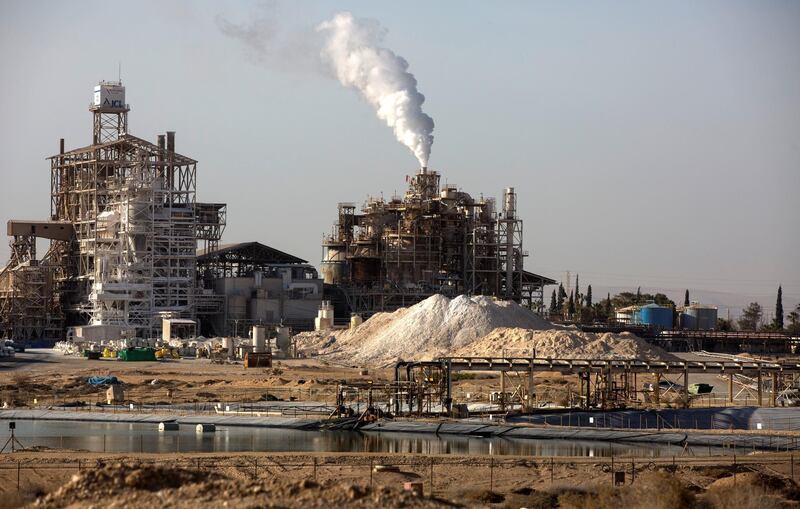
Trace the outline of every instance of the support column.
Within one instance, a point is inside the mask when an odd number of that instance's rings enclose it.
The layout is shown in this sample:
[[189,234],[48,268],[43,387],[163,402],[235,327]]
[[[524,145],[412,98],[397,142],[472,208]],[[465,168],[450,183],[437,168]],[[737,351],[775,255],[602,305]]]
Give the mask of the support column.
[[[608,373],[606,369],[605,369],[600,372],[601,381],[600,386],[601,395],[600,393],[601,399],[601,407],[604,411],[606,409],[606,405],[607,397],[609,382],[608,377]],[[597,388],[597,382],[596,385]]]
[[505,372],[501,370],[500,372],[501,380],[500,393],[501,411],[505,411]]
[[734,377],[733,373],[729,373],[728,388],[728,402],[733,405],[734,399]]
[[684,385],[683,392],[684,408],[689,408],[690,397],[689,392],[689,378],[688,367],[684,367],[684,373],[683,377]]
[[445,409],[448,416],[452,416],[452,360],[448,358],[446,365],[446,388]]
[[778,383],[779,376],[777,372],[772,372],[772,387],[771,402],[773,407],[777,406]]
[[654,387],[654,396],[656,407],[659,408],[660,406],[660,388],[661,374],[656,372],[655,377],[656,377]]
[[758,406],[762,406],[763,404],[762,393],[762,374],[760,366],[759,367],[757,373],[757,402]]
[[586,410],[589,410],[589,404],[592,399],[592,377],[591,372],[588,371],[582,375],[586,380],[586,402],[584,405],[586,408]]
[[[531,359],[531,364],[528,375],[528,410],[532,412],[534,403],[533,400],[534,388],[534,384],[533,359]],[[582,385],[581,390],[582,392]]]

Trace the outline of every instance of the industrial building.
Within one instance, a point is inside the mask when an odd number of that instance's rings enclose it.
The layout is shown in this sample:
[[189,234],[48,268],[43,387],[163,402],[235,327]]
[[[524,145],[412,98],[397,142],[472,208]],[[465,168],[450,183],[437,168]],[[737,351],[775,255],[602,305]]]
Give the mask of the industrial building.
[[[118,337],[155,337],[160,334],[162,319],[201,320],[200,334],[231,334],[240,319],[247,324],[275,324],[285,319],[311,327],[321,293],[321,282],[313,282],[317,274],[304,261],[273,249],[272,256],[247,258],[246,252],[272,250],[259,244],[222,249],[218,248],[226,223],[226,204],[196,201],[197,161],[176,151],[174,131],[158,136],[155,144],[129,134],[125,86],[116,82],[102,82],[95,87],[90,109],[92,117],[92,145],[67,151],[62,138],[59,152],[51,158],[50,217],[43,221],[8,221],[11,250],[9,262],[0,274],[0,331],[3,337],[24,340],[55,340],[64,338],[68,329],[81,336],[110,339]],[[50,240],[49,250],[39,258],[36,251],[36,239]],[[240,282],[241,278],[253,278],[253,284]]]
[[255,324],[280,324],[291,327],[296,330],[312,328],[314,319],[322,301],[323,283],[315,268],[302,259],[256,242],[222,245],[207,253],[200,254],[197,259],[200,282],[201,305],[196,311],[203,333],[207,335],[242,335]]
[[436,293],[452,296],[461,294],[488,295],[516,301],[535,310],[542,310],[543,287],[556,281],[523,270],[523,262],[528,253],[523,248],[523,223],[517,214],[517,195],[512,187],[505,190],[501,210],[496,212],[495,199],[476,198],[452,185],[441,186],[439,172],[423,168],[415,175],[407,178],[410,186],[403,197],[369,199],[358,213],[354,203],[339,203],[337,220],[330,235],[323,239],[322,273],[326,287],[326,297],[339,309],[367,316],[378,311],[395,309],[416,303]]

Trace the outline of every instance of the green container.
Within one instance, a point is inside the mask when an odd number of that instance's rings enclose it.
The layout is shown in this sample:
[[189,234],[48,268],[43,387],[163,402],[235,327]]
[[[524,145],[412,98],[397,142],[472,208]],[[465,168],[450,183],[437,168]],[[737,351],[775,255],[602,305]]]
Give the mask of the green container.
[[155,350],[150,348],[130,348],[118,351],[118,358],[124,361],[156,361]]

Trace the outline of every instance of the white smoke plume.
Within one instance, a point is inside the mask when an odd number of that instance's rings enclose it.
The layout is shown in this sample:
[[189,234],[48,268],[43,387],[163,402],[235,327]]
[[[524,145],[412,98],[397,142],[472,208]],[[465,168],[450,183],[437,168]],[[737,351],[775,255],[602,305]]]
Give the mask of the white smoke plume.
[[377,116],[393,129],[397,139],[412,151],[423,168],[427,166],[433,140],[434,120],[421,110],[425,97],[417,90],[417,80],[408,70],[408,62],[390,50],[381,46],[386,32],[377,22],[355,18],[350,12],[342,12],[317,26],[317,31],[326,37],[321,54],[323,59],[330,64],[339,81],[345,86],[357,89],[366,101],[376,109]]

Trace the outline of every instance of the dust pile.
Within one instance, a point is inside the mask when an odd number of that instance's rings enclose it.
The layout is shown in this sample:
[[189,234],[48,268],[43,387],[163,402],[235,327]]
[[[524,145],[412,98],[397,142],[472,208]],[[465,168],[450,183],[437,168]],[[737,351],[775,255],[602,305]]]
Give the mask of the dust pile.
[[400,360],[415,360],[457,355],[500,355],[504,349],[508,355],[529,356],[531,347],[535,348],[537,357],[581,358],[585,357],[644,358],[665,358],[669,355],[630,334],[617,335],[584,333],[572,328],[558,327],[518,304],[508,301],[500,301],[484,296],[460,296],[450,299],[441,295],[433,295],[418,304],[392,312],[375,314],[355,329],[300,333],[295,337],[299,349],[309,355],[319,355],[334,362],[353,365],[386,366]]
[[103,507],[126,508],[154,507],[189,508],[203,507],[208,508],[235,507],[240,508],[285,507],[319,508],[340,507],[367,508],[379,507],[394,508],[427,508],[452,507],[452,504],[434,499],[417,497],[396,487],[380,487],[373,489],[345,482],[332,481],[319,483],[309,480],[291,481],[273,477],[266,480],[232,478],[212,472],[154,465],[130,465],[118,463],[95,468],[74,476],[70,482],[37,500],[31,507],[51,509],[74,507]]

